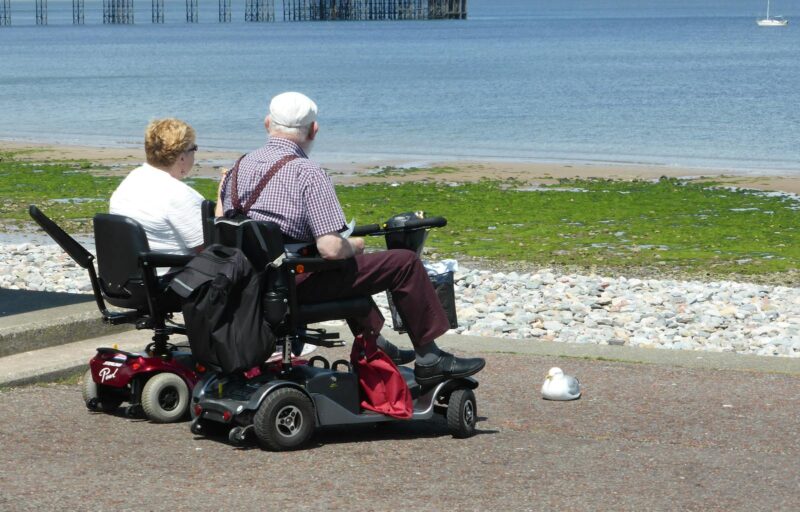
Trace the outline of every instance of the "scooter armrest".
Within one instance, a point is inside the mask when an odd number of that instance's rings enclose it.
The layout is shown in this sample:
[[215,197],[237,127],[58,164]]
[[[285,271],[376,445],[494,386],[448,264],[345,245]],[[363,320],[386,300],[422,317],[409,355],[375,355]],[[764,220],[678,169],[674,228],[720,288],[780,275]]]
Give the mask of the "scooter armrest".
[[298,274],[310,272],[316,272],[333,270],[337,270],[344,267],[350,259],[332,260],[321,258],[288,258],[284,262],[290,270],[294,270]]
[[140,254],[140,260],[143,265],[157,267],[181,267],[186,265],[195,257],[191,255],[181,255],[151,252],[150,252]]

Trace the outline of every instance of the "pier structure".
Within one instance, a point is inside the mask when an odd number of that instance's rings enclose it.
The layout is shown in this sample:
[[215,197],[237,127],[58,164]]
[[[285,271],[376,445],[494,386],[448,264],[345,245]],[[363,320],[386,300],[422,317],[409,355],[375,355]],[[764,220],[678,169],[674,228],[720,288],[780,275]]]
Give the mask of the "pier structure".
[[84,0],[72,0],[72,8],[73,24],[84,24]]
[[186,0],[186,23],[198,23],[198,0]]
[[218,19],[219,23],[231,23],[231,0],[219,0],[219,17]]
[[467,11],[466,0],[429,0],[429,19],[466,19]]
[[[283,0],[283,21],[353,20],[355,21],[378,20],[467,19],[467,0]],[[102,0],[103,24],[134,24],[134,0]],[[245,22],[275,22],[275,0],[245,0]],[[152,23],[161,24],[165,22],[164,0],[151,0],[152,10],[151,17]],[[199,12],[198,5],[200,0],[185,0],[187,23],[198,23]],[[85,24],[84,0],[72,0],[73,24]],[[47,0],[35,0],[36,25],[47,25]],[[218,19],[220,23],[231,23],[231,0],[218,0],[219,4]],[[0,26],[11,25],[11,0],[0,0]]]
[[10,0],[0,0],[0,26],[11,25],[11,9]]
[[103,0],[103,24],[134,24],[134,0]]
[[186,23],[198,23],[198,0],[186,0]]
[[36,25],[47,25],[47,0],[35,0],[35,9]]
[[283,17],[285,21],[330,20],[413,20],[436,19],[466,19],[467,15],[466,0],[283,0]]
[[274,21],[275,17],[274,12],[274,0],[245,0],[245,22],[269,22]]
[[151,22],[154,24],[164,24],[164,0],[151,0]]

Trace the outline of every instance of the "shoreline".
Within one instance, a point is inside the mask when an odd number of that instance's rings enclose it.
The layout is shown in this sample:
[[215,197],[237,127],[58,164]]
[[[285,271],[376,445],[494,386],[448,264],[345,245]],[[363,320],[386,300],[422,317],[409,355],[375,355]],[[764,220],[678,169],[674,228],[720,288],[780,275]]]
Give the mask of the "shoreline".
[[[627,180],[640,179],[656,179],[663,177],[693,179],[712,179],[725,185],[760,190],[800,194],[800,169],[796,172],[779,170],[735,169],[684,167],[616,162],[566,161],[545,162],[541,161],[451,159],[392,156],[384,160],[344,158],[340,155],[329,159],[323,154],[317,159],[337,184],[357,184],[380,181],[404,182],[424,180],[446,182],[478,181],[486,178],[503,180],[512,179],[531,184],[553,183],[566,178],[593,178]],[[139,147],[86,146],[23,141],[0,140],[0,151],[22,153],[14,156],[22,161],[43,162],[54,160],[86,160],[108,169],[107,173],[123,176],[144,161],[143,149]],[[240,156],[240,152],[219,150],[205,151],[201,149],[192,177],[219,178],[221,168],[229,166]],[[391,169],[376,176],[376,172],[387,168]]]

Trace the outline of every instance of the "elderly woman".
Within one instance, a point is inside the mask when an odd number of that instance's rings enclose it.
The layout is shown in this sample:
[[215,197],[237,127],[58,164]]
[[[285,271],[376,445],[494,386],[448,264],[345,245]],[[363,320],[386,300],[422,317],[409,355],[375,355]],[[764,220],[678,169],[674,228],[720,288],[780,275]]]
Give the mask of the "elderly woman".
[[197,149],[194,129],[183,121],[172,118],[151,121],[145,132],[146,163],[130,172],[110,197],[110,212],[130,217],[139,222],[145,230],[151,250],[175,254],[191,254],[202,248],[203,236],[201,214],[201,204],[204,198],[196,191],[181,181],[189,174],[193,166]]

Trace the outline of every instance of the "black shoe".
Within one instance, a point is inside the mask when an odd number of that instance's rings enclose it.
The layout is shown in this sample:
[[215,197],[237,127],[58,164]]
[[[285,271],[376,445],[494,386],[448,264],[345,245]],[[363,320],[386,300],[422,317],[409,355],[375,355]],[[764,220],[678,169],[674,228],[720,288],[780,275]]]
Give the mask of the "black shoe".
[[409,350],[401,349],[390,342],[381,336],[376,342],[379,348],[389,356],[397,366],[407,364],[415,360],[416,355],[414,350]]
[[443,351],[438,360],[433,365],[424,365],[416,364],[414,370],[415,378],[418,383],[423,386],[431,386],[452,378],[463,378],[476,374],[485,367],[485,360],[482,358],[459,358]]

